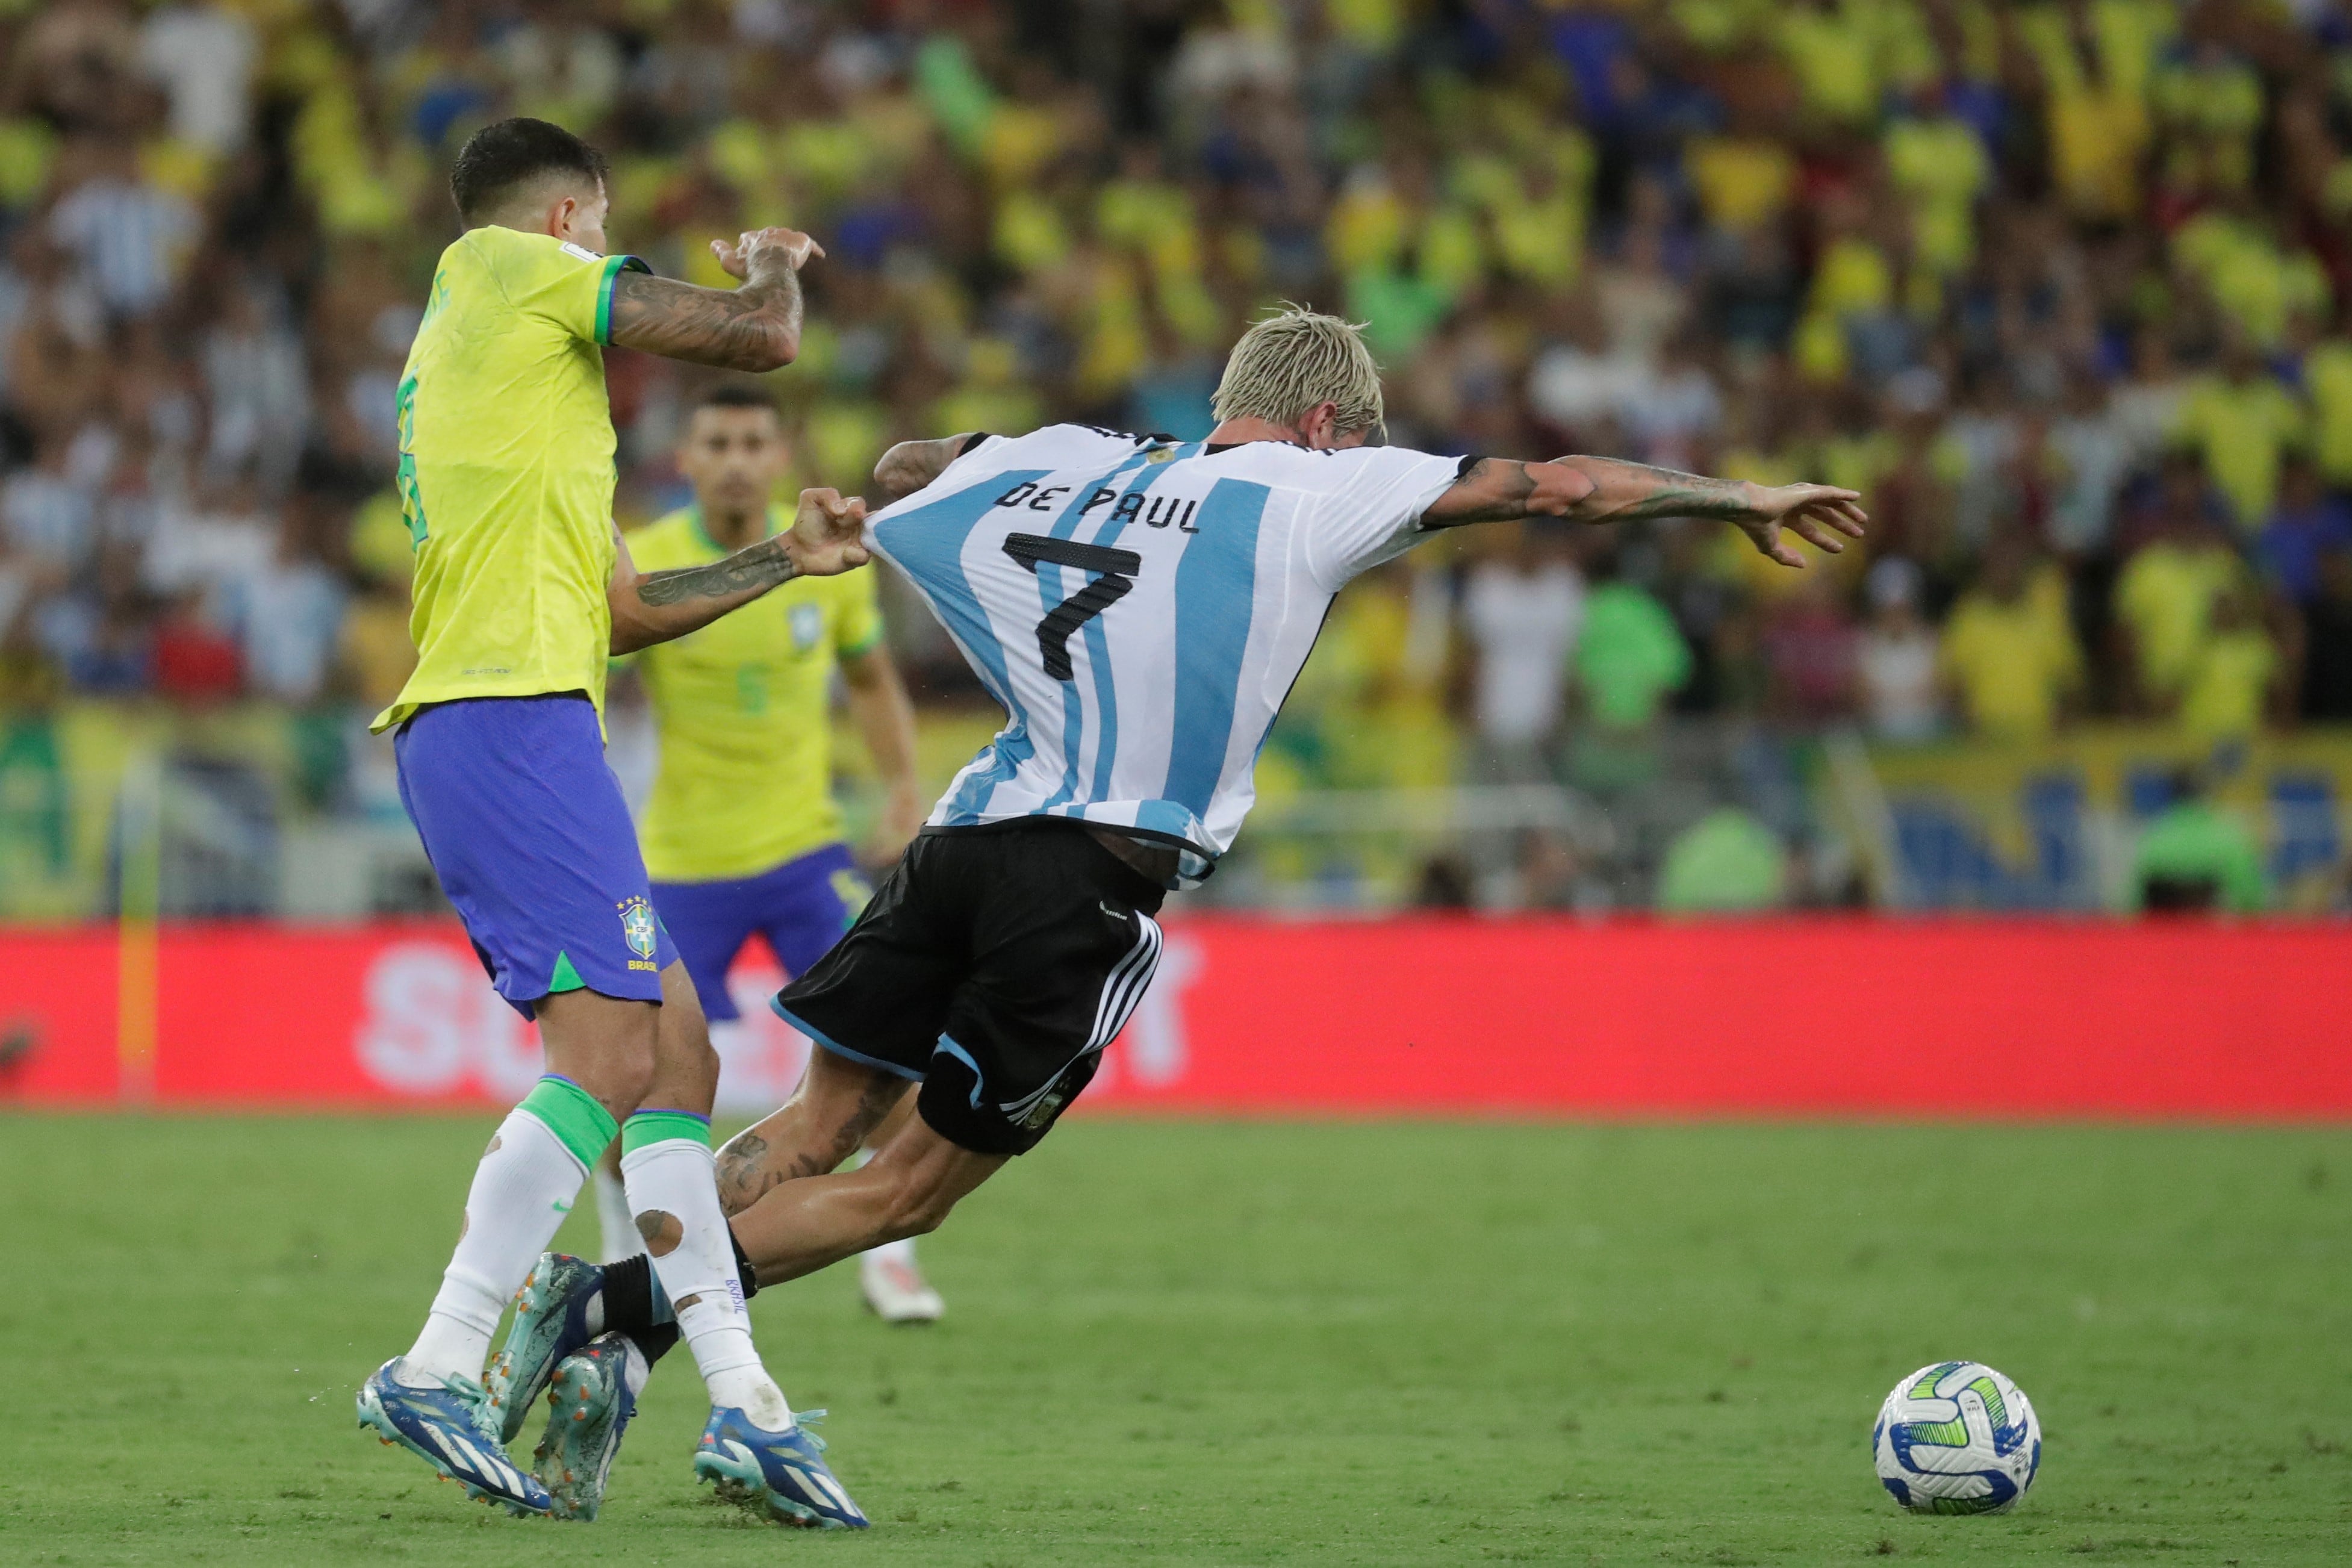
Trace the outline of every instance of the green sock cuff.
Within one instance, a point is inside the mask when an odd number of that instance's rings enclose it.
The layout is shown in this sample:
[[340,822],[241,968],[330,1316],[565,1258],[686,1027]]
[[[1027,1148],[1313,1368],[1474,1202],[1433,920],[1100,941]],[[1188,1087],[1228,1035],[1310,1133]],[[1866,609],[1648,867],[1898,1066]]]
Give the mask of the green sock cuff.
[[541,1078],[517,1107],[540,1120],[584,1166],[593,1167],[611,1142],[618,1128],[613,1117],[594,1098],[567,1079],[551,1074]]
[[707,1147],[709,1141],[709,1119],[691,1113],[669,1110],[641,1110],[630,1116],[621,1129],[622,1146],[624,1157],[656,1142],[684,1139]]

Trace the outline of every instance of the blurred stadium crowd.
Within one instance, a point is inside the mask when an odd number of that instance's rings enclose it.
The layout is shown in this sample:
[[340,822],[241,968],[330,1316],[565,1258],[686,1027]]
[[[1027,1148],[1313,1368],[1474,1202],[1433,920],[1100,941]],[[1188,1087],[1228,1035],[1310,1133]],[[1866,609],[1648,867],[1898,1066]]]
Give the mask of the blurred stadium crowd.
[[[1335,789],[1476,789],[1492,831],[1465,852],[1391,868],[1391,891],[1442,901],[1591,902],[1596,865],[1639,866],[1642,890],[1755,885],[1749,902],[1853,894],[1853,854],[1789,872],[1814,838],[1816,737],[1851,732],[1897,749],[1965,734],[2030,747],[2082,721],[2135,720],[2195,756],[2352,709],[2352,9],[2326,0],[227,0],[215,5],[13,0],[0,23],[0,797],[42,810],[41,758],[91,746],[90,705],[268,712],[271,803],[362,817],[397,809],[359,724],[405,676],[407,536],[392,493],[395,385],[436,254],[455,232],[444,171],[468,130],[504,113],[539,114],[587,134],[613,159],[613,243],[691,280],[722,284],[706,240],[785,222],[822,239],[803,360],[772,383],[795,434],[801,479],[856,488],[890,439],[1066,418],[1197,437],[1224,347],[1263,304],[1301,299],[1362,320],[1388,373],[1391,439],[1442,452],[1600,452],[1775,482],[1813,477],[1862,490],[1878,525],[1867,550],[1789,574],[1716,525],[1664,523],[1633,533],[1475,531],[1416,552],[1344,597],[1263,769],[1271,804]],[[613,352],[625,527],[684,500],[669,455],[696,372]],[[908,605],[893,632],[950,753],[988,727],[946,642]]]

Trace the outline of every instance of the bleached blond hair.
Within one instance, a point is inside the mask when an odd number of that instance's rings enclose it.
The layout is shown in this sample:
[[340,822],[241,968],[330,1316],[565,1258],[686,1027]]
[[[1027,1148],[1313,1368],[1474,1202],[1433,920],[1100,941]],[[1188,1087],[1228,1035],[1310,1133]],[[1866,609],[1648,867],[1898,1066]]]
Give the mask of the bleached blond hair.
[[1335,422],[1341,434],[1363,429],[1385,436],[1383,396],[1379,369],[1362,338],[1362,326],[1287,303],[1248,328],[1230,353],[1213,400],[1213,413],[1219,421],[1255,416],[1288,427],[1320,402],[1335,404]]

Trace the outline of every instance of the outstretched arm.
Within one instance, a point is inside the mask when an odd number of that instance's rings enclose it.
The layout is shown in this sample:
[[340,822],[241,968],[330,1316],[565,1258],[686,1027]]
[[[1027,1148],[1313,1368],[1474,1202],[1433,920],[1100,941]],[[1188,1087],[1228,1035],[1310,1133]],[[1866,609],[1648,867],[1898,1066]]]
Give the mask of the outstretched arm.
[[1780,564],[1801,569],[1805,559],[1780,537],[1783,527],[1830,553],[1843,552],[1845,537],[1862,537],[1867,520],[1854,491],[1820,485],[1760,486],[1601,458],[1565,457],[1547,463],[1479,458],[1423,516],[1423,526],[1433,529],[1546,515],[1597,524],[1661,517],[1704,517],[1730,521],[1748,534],[1759,552]]
[[966,433],[935,439],[902,441],[888,449],[876,466],[873,477],[876,492],[886,503],[903,499],[932,482],[979,437],[979,433]]
[[616,569],[607,589],[612,624],[608,652],[618,657],[688,634],[798,575],[832,575],[865,563],[868,557],[863,542],[864,502],[856,498],[844,499],[832,489],[803,490],[793,529],[703,566],[639,574],[616,531]]
[[711,247],[725,270],[744,282],[733,290],[708,289],[646,273],[624,271],[614,279],[610,342],[654,354],[734,370],[761,373],[790,363],[798,355],[803,307],[797,272],[809,258],[825,254],[808,236],[789,229],[769,228],[743,234],[735,245],[715,240]]

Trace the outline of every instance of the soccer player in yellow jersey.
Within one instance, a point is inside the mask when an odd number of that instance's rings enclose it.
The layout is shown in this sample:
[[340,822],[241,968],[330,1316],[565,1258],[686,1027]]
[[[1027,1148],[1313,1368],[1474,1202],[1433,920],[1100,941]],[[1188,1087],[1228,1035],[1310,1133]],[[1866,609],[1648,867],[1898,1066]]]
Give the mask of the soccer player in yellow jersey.
[[[865,563],[861,502],[806,490],[792,528],[711,564],[640,574],[611,521],[615,441],[603,378],[604,343],[739,370],[771,371],[796,355],[803,310],[797,272],[818,247],[792,230],[764,229],[713,248],[740,288],[716,291],[658,278],[604,249],[604,164],[593,148],[545,121],[509,119],[469,139],[450,182],[464,233],[443,252],[398,394],[400,491],[415,553],[413,678],[374,727],[394,731],[404,804],[499,993],[540,1026],[549,1073],[503,1121],[476,1169],[453,1257],[416,1343],[366,1380],[359,1420],[479,1496],[518,1512],[593,1517],[611,1453],[646,1371],[638,1344],[602,1334],[618,1288],[547,1296],[588,1266],[542,1254],[595,1160],[618,1131],[630,1204],[714,1406],[694,1467],[725,1492],[791,1523],[865,1524],[760,1362],[743,1309],[744,1289],[713,1181],[707,1127],[718,1068],[691,982],[654,913],[632,824],[603,752],[600,711],[608,658],[683,636],[796,576],[834,574]],[[531,1477],[506,1457],[528,1408],[551,1381],[561,1402]],[[517,1329],[483,1384],[489,1336],[520,1286]]]
[[[740,1016],[726,979],[736,955],[757,932],[789,976],[805,973],[846,929],[870,898],[831,788],[830,680],[836,668],[845,679],[849,707],[886,787],[881,817],[864,849],[868,864],[896,859],[928,811],[916,776],[914,715],[884,644],[874,573],[800,579],[703,629],[636,656],[657,724],[660,765],[638,828],[656,916],[679,950],[706,1015],[716,1026]],[[632,557],[647,571],[706,565],[782,531],[790,521],[770,499],[790,463],[790,449],[771,398],[756,386],[727,382],[707,392],[693,410],[677,457],[695,501],[628,536]],[[861,1287],[869,1307],[889,1322],[933,1321],[943,1305],[919,1272],[910,1237],[861,1256]],[[608,1259],[643,1250],[611,1152],[596,1176]],[[885,1142],[913,1107],[905,1100],[868,1143]]]

